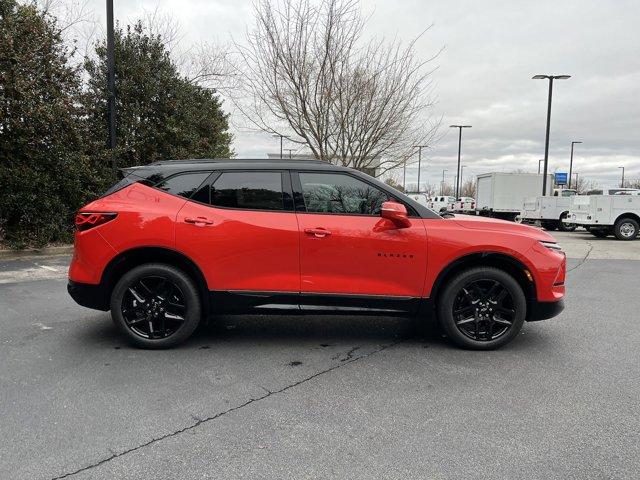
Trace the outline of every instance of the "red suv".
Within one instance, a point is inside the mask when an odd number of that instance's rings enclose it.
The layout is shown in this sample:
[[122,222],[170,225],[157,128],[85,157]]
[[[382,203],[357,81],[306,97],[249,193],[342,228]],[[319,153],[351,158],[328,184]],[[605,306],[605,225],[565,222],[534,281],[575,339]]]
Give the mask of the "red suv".
[[216,160],[166,161],[123,170],[124,177],[101,198],[83,207],[76,216],[75,251],[69,272],[68,292],[80,305],[110,312],[121,332],[137,346],[149,348],[171,347],[187,339],[202,320],[218,313],[345,314],[435,316],[452,341],[466,348],[487,349],[503,346],[517,335],[524,322],[549,318],[562,311],[566,265],[565,257],[552,236],[538,229],[509,222],[469,216],[441,216],[366,174],[318,161]]

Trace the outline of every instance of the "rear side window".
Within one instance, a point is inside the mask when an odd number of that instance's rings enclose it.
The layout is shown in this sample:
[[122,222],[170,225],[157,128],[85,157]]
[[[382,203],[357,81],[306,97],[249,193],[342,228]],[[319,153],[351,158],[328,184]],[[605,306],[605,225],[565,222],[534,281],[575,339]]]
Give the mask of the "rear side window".
[[194,172],[175,175],[155,185],[155,188],[161,189],[171,194],[189,198],[194,194],[210,174],[210,172]]
[[281,172],[266,172],[254,171],[252,172],[223,172],[214,183],[211,189],[211,205],[220,207],[259,210],[284,210],[284,198]]

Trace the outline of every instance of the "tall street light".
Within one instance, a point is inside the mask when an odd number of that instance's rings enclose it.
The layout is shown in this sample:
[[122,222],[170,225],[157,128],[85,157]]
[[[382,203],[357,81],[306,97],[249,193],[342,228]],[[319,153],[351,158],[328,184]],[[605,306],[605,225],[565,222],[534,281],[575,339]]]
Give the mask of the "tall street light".
[[624,188],[624,182],[625,168],[624,166],[620,166],[619,169],[622,169],[622,175],[621,184],[621,188]]
[[546,189],[548,166],[549,134],[550,136],[550,125],[551,109],[553,85],[553,80],[562,80],[570,78],[570,75],[534,75],[533,79],[549,79],[548,101],[548,105],[546,129],[545,148],[543,179],[543,188],[542,195],[546,196]]
[[460,188],[462,188],[464,184],[464,177],[463,172],[465,167],[468,167],[465,165],[461,165],[460,172]]
[[114,151],[116,147],[116,109],[115,76],[115,58],[114,35],[114,25],[113,0],[106,0],[107,27],[107,86],[108,96],[107,100],[108,118],[108,131],[107,148],[111,150],[111,165],[115,177],[116,167],[116,161]]
[[450,125],[450,128],[459,128],[459,140],[458,151],[457,172],[456,185],[455,194],[457,200],[459,194],[460,172],[461,150],[461,136],[463,128],[472,128],[472,125]]
[[413,148],[418,148],[419,157],[418,168],[418,180],[417,193],[420,193],[420,185],[421,165],[421,154],[422,148],[426,148],[429,146],[427,145],[414,145]]
[[288,136],[280,134],[276,134],[271,136],[274,138],[279,138],[280,140],[280,159],[283,159],[283,138],[289,138]]
[[442,174],[441,191],[441,195],[445,194],[444,193],[445,176],[445,172],[449,171],[447,169],[443,169]]
[[581,141],[572,141],[571,144],[571,154],[570,159],[569,178],[569,183],[568,188],[571,188],[572,170],[573,159],[574,147],[575,144],[579,144],[584,143]]

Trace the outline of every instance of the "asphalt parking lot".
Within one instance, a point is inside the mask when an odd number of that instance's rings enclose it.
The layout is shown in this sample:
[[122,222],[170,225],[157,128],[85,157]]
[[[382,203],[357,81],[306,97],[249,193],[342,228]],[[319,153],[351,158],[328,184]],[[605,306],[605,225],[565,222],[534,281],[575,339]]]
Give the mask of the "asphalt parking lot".
[[568,293],[565,312],[555,319],[526,325],[518,339],[497,352],[474,352],[455,349],[435,329],[413,319],[354,317],[224,317],[216,327],[202,328],[183,347],[166,351],[142,351],[128,347],[115,332],[108,314],[80,308],[66,295],[66,256],[32,257],[0,261],[0,376],[1,434],[0,479],[106,478],[403,478],[457,479],[462,478],[608,479],[637,478],[640,470],[640,329],[637,324],[640,307],[640,243],[598,239],[584,232],[554,233],[569,256]]

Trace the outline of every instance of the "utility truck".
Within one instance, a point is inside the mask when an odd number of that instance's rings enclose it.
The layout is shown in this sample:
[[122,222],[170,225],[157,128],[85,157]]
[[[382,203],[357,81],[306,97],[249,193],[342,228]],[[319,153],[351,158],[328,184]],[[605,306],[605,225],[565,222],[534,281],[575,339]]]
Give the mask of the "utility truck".
[[555,189],[553,196],[544,196],[529,197],[525,198],[520,218],[523,223],[533,223],[539,221],[542,227],[548,230],[572,231],[576,228],[575,224],[562,222],[569,214],[571,202],[571,198],[577,194],[577,191],[573,189]]
[[475,215],[476,213],[475,206],[476,208],[476,202],[474,198],[470,197],[460,197],[453,203],[448,205],[447,210],[448,212],[453,213],[471,214]]
[[449,205],[453,204],[457,199],[453,196],[446,196],[440,195],[442,196],[435,196],[430,199],[426,206],[433,211],[439,213],[444,213],[448,211]]
[[603,238],[613,234],[618,240],[632,240],[638,237],[640,229],[640,194],[629,191],[623,194],[617,193],[610,195],[579,195],[572,197],[571,207],[568,215],[562,222],[578,225],[585,228],[596,237]]
[[[532,173],[510,173],[494,172],[478,175],[477,180],[477,193],[476,210],[480,215],[514,221],[521,212],[525,198],[539,195],[542,190],[544,175]],[[554,184],[553,175],[548,175],[546,187],[546,194],[551,196]]]

